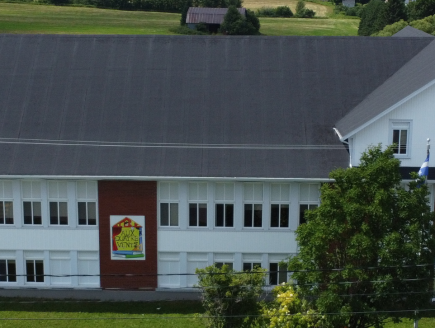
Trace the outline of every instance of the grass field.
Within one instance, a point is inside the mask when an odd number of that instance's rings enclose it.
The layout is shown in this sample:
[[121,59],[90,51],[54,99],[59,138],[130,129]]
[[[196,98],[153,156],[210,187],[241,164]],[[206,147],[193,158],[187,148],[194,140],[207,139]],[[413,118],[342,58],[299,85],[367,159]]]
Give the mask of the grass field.
[[[0,328],[22,328],[26,327],[37,328],[53,327],[62,328],[78,327],[83,328],[107,328],[111,327],[134,328],[144,327],[161,328],[173,327],[180,328],[206,328],[205,322],[198,315],[204,312],[200,302],[189,301],[138,302],[103,302],[85,301],[81,302],[73,301],[46,301],[22,299],[0,299]],[[425,317],[419,321],[419,328],[435,328],[435,317]],[[399,324],[389,323],[384,328],[413,328],[413,321],[406,320]],[[435,312],[430,312],[427,316],[433,316]]]
[[0,328],[22,328],[26,327],[37,328],[53,327],[62,328],[78,327],[83,328],[106,328],[113,327],[132,328],[141,327],[166,328],[170,327],[189,328],[205,328],[204,322],[197,317],[197,313],[202,313],[202,308],[199,302],[186,301],[178,302],[84,302],[31,302],[18,303],[14,301],[0,302],[1,309],[0,314]]
[[[295,14],[296,8],[297,0],[243,0],[243,6],[249,9],[255,10],[262,7],[269,7],[288,6]],[[326,17],[331,14],[333,10],[333,6],[326,2],[325,5],[311,2],[306,2],[306,7],[315,11],[317,17]]]
[[[24,33],[79,34],[174,34],[168,29],[178,26],[181,14],[151,12],[137,12],[78,7],[70,7],[9,3],[0,3],[0,33]],[[328,19],[260,18],[261,27],[260,32],[265,35],[332,35],[339,36],[356,35],[359,21],[354,19]]]

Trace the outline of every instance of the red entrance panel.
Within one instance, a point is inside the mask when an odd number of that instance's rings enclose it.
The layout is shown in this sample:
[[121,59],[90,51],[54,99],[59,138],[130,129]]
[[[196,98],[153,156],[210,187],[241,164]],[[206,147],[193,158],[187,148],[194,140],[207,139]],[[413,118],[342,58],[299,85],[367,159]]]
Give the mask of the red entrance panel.
[[[103,288],[137,289],[141,288],[148,289],[155,289],[157,285],[157,182],[131,181],[98,181],[98,188],[100,264],[101,286]],[[143,257],[133,258],[140,255],[129,255],[127,259],[117,258],[113,257],[110,216],[145,216],[144,237],[145,261]]]

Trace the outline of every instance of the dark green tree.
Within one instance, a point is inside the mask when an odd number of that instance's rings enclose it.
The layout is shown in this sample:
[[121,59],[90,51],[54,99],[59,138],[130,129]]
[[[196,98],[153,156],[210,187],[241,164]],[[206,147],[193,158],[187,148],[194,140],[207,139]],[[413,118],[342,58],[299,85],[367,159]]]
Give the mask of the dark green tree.
[[408,17],[407,12],[407,11],[404,0],[390,0],[387,2],[386,15],[386,24],[389,25],[397,22],[401,20],[402,20],[406,21]]
[[[339,315],[325,315],[322,327],[341,327],[354,328],[381,327],[389,318],[397,316],[413,316],[414,312],[404,311],[426,308],[431,296],[433,281],[433,262],[435,253],[433,219],[435,214],[430,210],[428,199],[428,188],[414,175],[407,188],[402,187],[399,169],[400,161],[394,157],[392,147],[384,151],[378,146],[370,148],[362,155],[360,166],[332,171],[329,177],[336,182],[321,186],[321,206],[307,213],[307,223],[300,225],[297,231],[297,241],[301,252],[289,261],[289,270],[297,270],[292,277],[298,281],[298,293],[311,303],[311,307],[319,313],[339,313]],[[375,311],[403,311],[387,313]]]
[[387,7],[386,3],[380,0],[371,0],[363,9],[361,14],[361,18],[358,30],[358,35],[363,36],[369,36],[383,29],[387,25],[386,18],[386,11]]
[[182,8],[181,14],[180,25],[184,26],[186,23],[187,13],[189,8],[192,7],[192,0],[186,0]]
[[221,25],[220,30],[223,34],[232,35],[254,35],[259,33],[260,24],[258,19],[252,11],[247,10],[246,17],[242,16],[239,12],[235,6],[230,6],[227,13],[224,17],[224,21]]
[[419,20],[424,18],[435,14],[435,0],[416,0],[418,1],[413,1],[409,3],[407,7],[408,11],[409,20],[411,21],[415,20]]

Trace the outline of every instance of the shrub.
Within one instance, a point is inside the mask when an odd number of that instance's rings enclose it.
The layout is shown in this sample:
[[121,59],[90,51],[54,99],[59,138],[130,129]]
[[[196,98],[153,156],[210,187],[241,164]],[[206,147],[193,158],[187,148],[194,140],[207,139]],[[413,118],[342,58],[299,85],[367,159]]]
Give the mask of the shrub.
[[296,13],[295,17],[302,18],[311,18],[315,16],[315,12],[313,10],[306,8],[305,7],[305,3],[303,0],[299,0],[296,7]]
[[431,15],[433,16],[429,16],[423,19],[411,22],[409,25],[415,28],[423,31],[427,33],[431,34],[435,33],[435,15]]
[[291,10],[288,6],[278,6],[276,9],[276,15],[279,17],[291,17],[293,16],[293,12]]
[[387,6],[384,1],[378,0],[372,0],[366,5],[365,5],[361,15],[361,19],[358,30],[358,35],[363,36],[369,36],[382,30],[386,25],[386,17],[385,13]]
[[270,7],[262,7],[258,9],[257,8],[256,15],[258,17],[277,17],[276,8]]
[[280,285],[274,288],[273,292],[274,296],[274,301],[263,306],[262,313],[262,320],[268,328],[285,328],[292,327],[305,328],[314,327],[319,318],[313,310],[309,310],[306,302],[301,300],[291,285],[286,284],[284,285]]
[[386,36],[391,36],[398,32],[405,27],[408,26],[408,23],[403,20],[402,20],[390,25],[388,25],[382,30],[372,35],[373,36],[383,36],[388,37]]
[[259,303],[259,298],[262,293],[265,282],[265,269],[257,268],[249,272],[236,272],[230,269],[227,265],[223,265],[221,269],[214,266],[210,266],[203,269],[195,269],[198,276],[198,285],[202,291],[202,303],[205,310],[205,314],[210,327],[249,327],[261,310]]
[[209,33],[206,33],[202,32],[192,29],[191,29],[186,26],[176,26],[178,27],[170,28],[169,27],[169,31],[170,31],[177,34],[190,35],[205,35]]

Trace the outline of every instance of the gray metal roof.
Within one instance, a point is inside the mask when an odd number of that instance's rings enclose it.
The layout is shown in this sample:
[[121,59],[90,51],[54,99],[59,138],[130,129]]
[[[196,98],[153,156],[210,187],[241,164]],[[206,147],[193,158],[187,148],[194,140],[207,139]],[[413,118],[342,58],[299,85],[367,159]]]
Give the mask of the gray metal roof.
[[435,80],[435,40],[428,38],[422,38],[431,41],[431,43],[379,87],[371,93],[357,106],[337,123],[336,126],[344,138],[351,135],[364,124],[374,119],[396,104],[403,99],[412,94],[429,83]]
[[330,169],[348,166],[348,153],[331,130],[334,124],[409,61],[432,41],[428,38],[297,37],[159,36],[0,35],[0,153],[0,175],[131,176],[141,177],[166,176],[183,177],[326,178]]
[[[189,7],[186,18],[186,23],[191,24],[200,23],[200,22],[204,23],[213,24],[222,24],[225,16],[229,8],[213,8],[193,7]],[[246,16],[246,8],[237,8],[237,9],[241,15]]]
[[395,37],[435,37],[432,35],[417,29],[408,25],[401,30],[392,36]]

